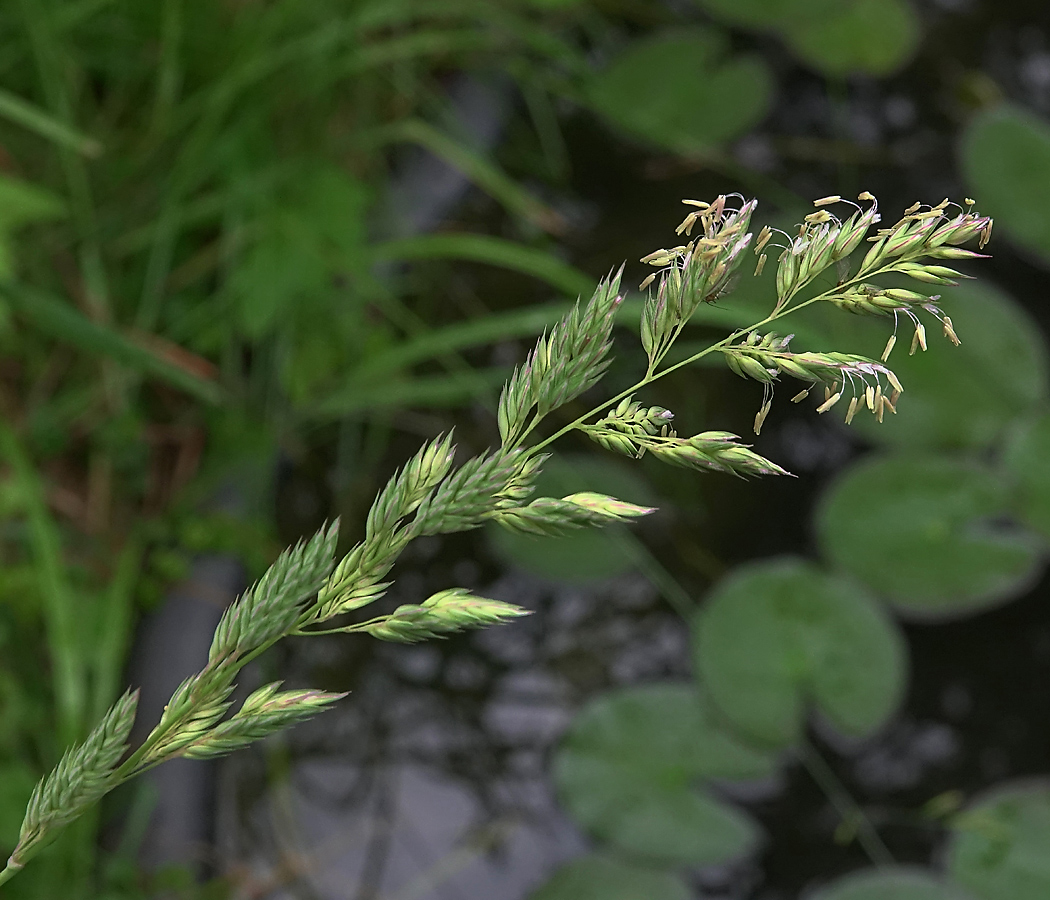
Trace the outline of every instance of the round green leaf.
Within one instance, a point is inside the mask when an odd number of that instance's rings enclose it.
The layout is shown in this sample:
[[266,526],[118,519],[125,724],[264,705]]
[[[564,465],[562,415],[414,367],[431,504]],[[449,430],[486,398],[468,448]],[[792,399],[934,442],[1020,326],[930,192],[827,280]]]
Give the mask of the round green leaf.
[[773,770],[773,758],[744,744],[720,729],[713,713],[692,685],[664,684],[625,689],[600,696],[579,713],[555,758],[554,775],[564,805],[581,826],[600,839],[639,858],[655,863],[707,865],[725,862],[745,854],[758,841],[758,827],[747,815],[691,787],[698,778],[711,777],[739,779],[766,776]]
[[998,788],[982,798],[954,820],[947,865],[951,877],[980,900],[1045,900],[1050,894],[1050,788],[1046,782],[1021,782]]
[[[628,780],[672,788],[686,785],[696,778],[750,779],[770,776],[776,759],[768,753],[744,744],[721,726],[715,712],[692,683],[659,683],[614,690],[598,696],[578,713],[558,753],[556,765],[562,774],[575,767],[587,768],[614,787],[614,782]],[[576,790],[572,779],[564,785],[569,794]]]
[[1050,414],[1026,422],[1011,438],[1004,453],[1004,463],[1014,480],[1014,509],[1023,522],[1037,531],[1045,538],[1050,540],[1050,466],[1046,465],[1050,457]]
[[1043,120],[1011,104],[1003,104],[976,115],[963,134],[960,148],[961,166],[970,189],[983,210],[995,217],[997,225],[1019,244],[1041,255],[1044,260],[1050,261],[1050,217],[1046,216],[1050,201],[1050,126]]
[[768,745],[785,746],[799,740],[808,703],[818,708],[838,730],[850,735],[867,735],[882,726],[898,707],[906,680],[907,665],[902,635],[872,596],[852,581],[824,573],[817,566],[799,559],[781,558],[740,567],[715,587],[697,619],[695,634],[696,663],[701,679],[717,706],[742,734]]
[[773,80],[762,59],[751,56],[728,56],[728,46],[723,36],[716,32],[695,30],[670,36],[660,36],[635,42],[594,78],[589,94],[594,107],[616,124],[639,137],[682,154],[701,152],[745,132],[762,119],[770,106]]
[[787,42],[795,54],[805,63],[827,76],[842,76],[858,73],[882,76],[896,71],[912,57],[920,42],[921,28],[917,13],[907,0],[839,0],[834,4],[818,3],[816,14],[800,16],[784,21]]
[[[620,575],[635,568],[634,543],[623,525],[583,529],[558,537],[517,534],[492,524],[488,532],[495,551],[510,562],[538,575],[555,579],[578,582]],[[638,505],[654,506],[652,492],[637,469],[608,456],[555,456],[547,461],[537,483],[534,497],[548,496],[561,497],[582,491],[600,492]]]
[[1022,591],[1040,569],[1040,543],[1033,534],[1002,523],[1010,499],[1000,477],[974,463],[942,457],[873,457],[852,467],[829,488],[819,504],[816,519],[819,541],[829,560],[874,588],[900,611],[919,618],[951,618],[966,615],[1001,604]]
[[654,871],[596,855],[590,855],[570,862],[559,868],[545,885],[531,895],[530,900],[648,900],[689,900],[693,894],[679,877],[668,872]]
[[895,866],[886,868],[863,870],[852,873],[823,887],[811,895],[807,895],[807,900],[967,900],[966,895],[957,888],[946,883],[939,875],[929,870],[914,867]]
[[899,68],[914,54],[921,36],[920,20],[909,0],[698,0],[699,4],[715,17],[735,25],[780,32],[801,61],[826,75],[839,76],[857,73],[885,75]]

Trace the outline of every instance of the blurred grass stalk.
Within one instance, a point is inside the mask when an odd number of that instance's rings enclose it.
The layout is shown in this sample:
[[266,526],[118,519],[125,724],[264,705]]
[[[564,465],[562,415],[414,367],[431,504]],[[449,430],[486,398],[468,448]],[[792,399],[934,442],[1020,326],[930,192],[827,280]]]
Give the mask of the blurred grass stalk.
[[[278,109],[282,84],[301,67],[315,97],[354,85],[359,146],[351,150],[373,173],[394,144],[412,144],[439,159],[451,175],[452,190],[422,217],[435,225],[471,183],[493,197],[512,218],[557,236],[566,223],[499,168],[488,154],[503,125],[492,121],[460,122],[454,134],[419,118],[419,108],[437,105],[428,68],[501,48],[512,57],[515,43],[579,69],[576,53],[550,32],[511,11],[466,0],[422,15],[381,3],[361,4],[349,16],[315,27],[294,3],[278,3],[251,17],[235,16],[227,32],[203,20],[221,14],[166,0],[156,12],[159,63],[138,69],[133,56],[112,69],[113,34],[94,35],[88,26],[121,14],[90,5],[70,6],[24,0],[7,12],[23,39],[22,58],[32,61],[43,102],[35,103],[12,90],[0,89],[0,118],[50,143],[58,168],[33,160],[37,177],[67,200],[71,219],[44,248],[68,247],[75,262],[63,286],[75,305],[39,276],[53,267],[28,257],[27,278],[0,282],[0,295],[35,340],[72,347],[92,371],[91,393],[105,420],[151,414],[142,389],[148,377],[168,384],[202,407],[258,414],[226,362],[221,371],[182,338],[167,338],[164,312],[180,257],[216,222],[223,235],[211,270],[222,282],[236,265],[240,223],[252,210],[237,193],[237,177],[255,184],[287,164],[265,153],[231,162],[228,152],[240,139],[257,140],[252,107]],[[90,451],[101,494],[90,498],[102,547],[119,547],[116,561],[103,560],[104,579],[95,605],[67,576],[67,543],[45,497],[44,478],[17,427],[1,423],[0,448],[24,501],[29,527],[29,550],[39,577],[53,677],[58,728],[52,752],[83,738],[86,726],[111,704],[124,671],[139,582],[148,547],[139,518],[118,527],[110,514],[121,493],[110,449]],[[537,333],[565,312],[565,303],[432,328],[418,327],[406,342],[375,351],[342,376],[345,383],[300,412],[304,422],[366,418],[377,409],[418,405],[456,405],[492,393],[507,374],[501,369],[475,371],[462,357],[463,350]],[[449,258],[473,261],[532,276],[569,295],[590,292],[592,280],[546,251],[482,234],[419,235],[399,228],[392,239],[371,245],[369,266]],[[45,890],[55,897],[92,881],[98,820],[87,816],[62,843]],[[406,109],[393,113],[368,98],[368,78],[400,98],[411,83]],[[388,310],[410,325],[417,318],[389,288]],[[240,352],[241,337],[231,322],[224,337],[227,358]],[[445,375],[411,375],[412,367],[435,359]],[[322,158],[336,147],[321,144],[296,151]],[[269,394],[280,380],[272,370],[261,379]],[[488,109],[503,117],[509,107],[505,100]],[[411,210],[397,210],[410,222],[421,217]],[[226,42],[225,52],[213,53],[215,39]],[[223,191],[224,177],[232,174],[233,191]],[[145,92],[150,102],[127,101]],[[265,367],[275,358],[259,353]]]

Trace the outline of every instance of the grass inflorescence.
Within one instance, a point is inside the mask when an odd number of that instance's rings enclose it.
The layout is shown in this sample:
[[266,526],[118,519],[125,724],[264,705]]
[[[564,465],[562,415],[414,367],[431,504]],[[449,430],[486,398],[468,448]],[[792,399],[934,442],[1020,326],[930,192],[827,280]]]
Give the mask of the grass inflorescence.
[[[265,574],[224,613],[215,633],[206,667],[179,686],[154,730],[129,754],[125,745],[134,718],[137,694],[125,693],[82,744],[70,748],[32,794],[18,843],[0,875],[3,884],[71,822],[115,787],[169,759],[221,757],[320,712],[344,695],[311,690],[281,691],[272,683],[252,693],[236,712],[228,716],[239,670],[286,636],[362,632],[384,641],[413,642],[510,620],[528,611],[454,587],[363,622],[345,625],[345,615],[381,599],[398,556],[417,537],[469,530],[490,522],[521,533],[558,534],[646,515],[654,511],[595,492],[530,499],[551,443],[571,431],[579,431],[607,450],[637,459],[646,453],[673,465],[742,476],[787,474],[732,433],[714,430],[680,437],[670,410],[633,399],[639,391],[679,369],[718,352],[736,374],[761,382],[766,393],[755,422],[756,434],[769,411],[773,385],[786,375],[808,385],[793,399],[802,400],[815,385],[825,388],[821,414],[849,395],[847,422],[863,407],[879,418],[894,410],[904,388],[886,363],[897,329],[880,361],[833,350],[799,353],[767,326],[804,307],[823,302],[854,314],[906,319],[914,328],[913,349],[927,346],[921,312],[936,319],[952,342],[959,341],[937,295],[880,286],[871,279],[896,272],[932,286],[950,284],[962,274],[937,262],[981,256],[959,246],[975,238],[987,242],[992,220],[945,201],[929,208],[916,204],[893,226],[868,234],[880,220],[875,197],[862,193],[866,208],[838,197],[821,198],[793,236],[764,227],[757,236],[748,230],[757,203],[720,195],[714,202],[686,201],[692,210],[677,229],[689,242],[642,258],[659,270],[648,277],[639,337],[649,362],[643,379],[538,441],[529,440],[549,415],[597,385],[610,362],[615,313],[622,300],[620,271],[601,281],[588,303],[579,303],[539,342],[503,388],[496,415],[501,445],[453,467],[455,450],[450,434],[429,441],[390,479],[369,509],[364,538],[340,560],[336,559],[337,522],[281,555]],[[674,364],[664,365],[668,353],[699,306],[727,295],[750,247],[757,255],[760,272],[773,246],[780,246],[775,292],[768,317]],[[815,279],[834,265],[840,275],[834,288],[806,296]],[[848,259],[867,239],[872,245],[855,271]],[[830,209],[849,203],[853,213],[841,220]]]

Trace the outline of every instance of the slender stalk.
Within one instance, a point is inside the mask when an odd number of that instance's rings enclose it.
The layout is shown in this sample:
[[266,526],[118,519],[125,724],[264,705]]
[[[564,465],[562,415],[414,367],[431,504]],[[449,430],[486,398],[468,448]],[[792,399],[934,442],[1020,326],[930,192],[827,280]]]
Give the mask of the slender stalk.
[[53,667],[60,743],[68,744],[80,739],[87,706],[82,649],[75,613],[76,607],[73,590],[66,577],[61,551],[61,540],[44,498],[42,487],[25,450],[10,425],[0,419],[0,453],[11,466],[20,485],[28,515],[30,546],[40,577],[40,588],[43,599],[49,651]]
[[143,543],[137,534],[127,540],[121,551],[108,588],[103,596],[97,630],[98,638],[93,660],[94,672],[92,706],[92,716],[94,720],[100,719],[119,693],[118,684],[122,671],[131,629],[134,598],[133,594],[143,557]]
[[801,746],[801,756],[804,767],[844,821],[856,823],[858,842],[873,864],[881,867],[890,866],[895,863],[893,856],[870,820],[825,760],[809,742],[803,742]]

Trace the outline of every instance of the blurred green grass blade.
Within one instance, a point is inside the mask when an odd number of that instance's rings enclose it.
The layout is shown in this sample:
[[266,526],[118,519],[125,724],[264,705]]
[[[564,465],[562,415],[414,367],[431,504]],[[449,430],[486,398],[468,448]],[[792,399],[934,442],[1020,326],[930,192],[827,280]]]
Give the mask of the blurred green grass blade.
[[[423,332],[371,357],[355,369],[351,379],[354,386],[364,385],[376,378],[443,355],[474,348],[501,341],[536,335],[545,328],[554,324],[571,308],[567,302],[555,302],[530,308],[496,313],[477,319]],[[622,304],[617,316],[618,324],[626,327],[637,328],[640,318],[641,298],[630,298]]]
[[463,403],[503,384],[510,372],[506,366],[440,376],[424,377],[381,385],[369,385],[365,387],[354,385],[339,390],[315,405],[305,416],[312,420],[332,420],[362,412],[395,407],[446,407]]
[[569,303],[557,302],[521,310],[493,314],[480,319],[455,324],[421,334],[370,358],[354,371],[353,380],[356,385],[375,378],[442,355],[499,341],[537,334],[544,328],[555,323],[569,308]]
[[27,512],[30,550],[40,578],[47,638],[53,672],[60,744],[68,745],[80,738],[86,710],[86,689],[73,590],[65,575],[60,534],[46,504],[43,488],[28,455],[14,431],[7,422],[0,418],[0,453],[11,467]]
[[478,33],[486,35],[490,48],[493,44],[495,34],[507,35],[515,44],[531,48],[539,58],[537,62],[541,68],[548,69],[552,61],[577,76],[589,73],[587,58],[563,36],[528,14],[522,14],[505,4],[494,3],[490,0],[433,2],[423,5],[392,3],[387,0],[380,0],[356,13],[355,24],[359,36],[369,45],[377,43],[377,35],[401,29],[407,33],[418,32],[423,24],[466,22]]
[[494,265],[535,277],[572,296],[589,296],[594,289],[597,280],[546,252],[523,246],[518,243],[489,235],[475,234],[426,234],[389,241],[376,246],[371,250],[377,260],[394,260],[405,261],[443,258],[473,261]]
[[331,76],[342,77],[384,65],[408,61],[427,56],[445,56],[451,54],[493,49],[493,37],[474,27],[467,28],[421,31],[359,47],[341,64],[332,68]]
[[407,119],[376,131],[374,138],[382,143],[408,142],[419,145],[461,172],[472,182],[491,196],[511,213],[528,221],[551,234],[562,234],[567,226],[563,217],[524,189],[493,162],[423,120]]
[[0,116],[31,131],[57,144],[89,157],[96,157],[102,152],[102,145],[96,140],[60,121],[40,108],[9,91],[0,88]]
[[66,0],[61,5],[57,5],[52,14],[55,31],[65,32],[76,28],[107,7],[116,4],[118,0]]
[[[52,5],[28,0],[20,0],[21,17],[29,38],[38,75],[48,106],[57,119],[71,127],[75,119],[72,99],[79,61],[72,45],[63,41],[56,31]],[[65,178],[70,205],[79,235],[79,264],[86,289],[86,301],[98,318],[107,319],[110,312],[109,286],[101,246],[91,177],[83,159],[67,147],[60,145],[58,156]]]
[[41,291],[10,283],[0,283],[0,294],[11,306],[13,310],[41,331],[56,339],[66,341],[91,354],[110,358],[131,368],[156,377],[209,404],[219,404],[223,396],[220,386],[212,380],[193,374],[189,368],[166,359],[156,351],[110,327],[91,320],[78,310],[62,300]]
[[92,721],[99,720],[116,698],[130,643],[135,589],[144,553],[143,541],[134,533],[126,542],[119,555],[110,582],[100,600],[99,616],[96,625],[96,639],[90,662],[93,672]]

